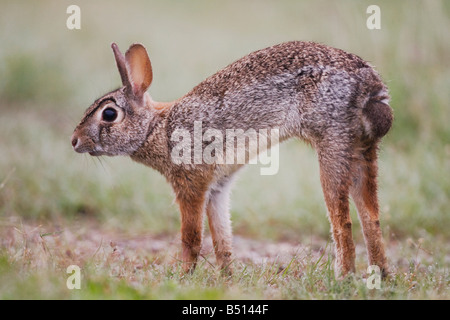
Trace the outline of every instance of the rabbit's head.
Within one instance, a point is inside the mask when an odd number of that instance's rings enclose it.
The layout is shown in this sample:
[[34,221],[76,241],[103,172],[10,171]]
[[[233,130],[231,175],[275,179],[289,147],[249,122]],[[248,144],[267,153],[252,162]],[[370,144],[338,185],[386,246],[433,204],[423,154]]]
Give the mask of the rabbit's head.
[[149,102],[151,98],[146,92],[152,81],[152,67],[145,48],[139,44],[132,45],[124,56],[114,42],[112,47],[122,81],[123,87],[107,94],[95,101],[86,111],[81,121],[74,131],[72,138],[72,145],[75,151],[81,153],[87,152],[93,156],[106,155],[110,156],[119,155],[130,155],[138,149],[146,139],[150,123],[153,117]]

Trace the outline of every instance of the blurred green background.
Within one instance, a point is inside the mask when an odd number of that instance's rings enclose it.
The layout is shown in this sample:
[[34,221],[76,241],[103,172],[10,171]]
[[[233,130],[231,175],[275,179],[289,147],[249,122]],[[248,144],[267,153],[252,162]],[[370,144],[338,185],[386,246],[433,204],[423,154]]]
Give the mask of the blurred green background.
[[[208,76],[249,52],[288,40],[308,40],[320,42],[358,54],[376,67],[390,89],[395,116],[394,129],[384,138],[380,155],[380,197],[383,231],[388,239],[422,238],[433,239],[448,243],[450,222],[450,107],[450,1],[376,1],[354,0],[328,1],[140,1],[86,1],[9,1],[0,1],[0,218],[5,221],[10,217],[65,224],[74,220],[90,219],[112,227],[155,234],[179,232],[179,215],[169,186],[158,173],[124,158],[103,158],[98,160],[73,152],[69,138],[85,110],[97,97],[121,85],[110,47],[116,41],[123,52],[134,42],[143,43],[147,48],[153,65],[154,79],[149,92],[156,101],[177,99]],[[249,237],[299,241],[315,236],[329,238],[329,225],[319,181],[318,166],[314,150],[302,142],[293,140],[281,146],[279,174],[272,176],[259,176],[259,166],[248,166],[237,181],[232,198],[232,219],[235,233]],[[375,2],[381,9],[381,30],[370,30],[366,27],[367,7]],[[67,7],[76,3],[81,9],[81,30],[70,30],[66,27]],[[352,207],[355,239],[362,239],[356,214]]]

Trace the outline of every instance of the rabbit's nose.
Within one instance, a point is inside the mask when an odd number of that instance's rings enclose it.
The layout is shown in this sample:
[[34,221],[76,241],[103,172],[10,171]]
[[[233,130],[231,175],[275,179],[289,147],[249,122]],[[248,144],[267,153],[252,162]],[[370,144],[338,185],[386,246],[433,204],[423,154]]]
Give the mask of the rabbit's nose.
[[72,144],[73,148],[76,148],[77,145],[79,140],[77,137],[72,137]]

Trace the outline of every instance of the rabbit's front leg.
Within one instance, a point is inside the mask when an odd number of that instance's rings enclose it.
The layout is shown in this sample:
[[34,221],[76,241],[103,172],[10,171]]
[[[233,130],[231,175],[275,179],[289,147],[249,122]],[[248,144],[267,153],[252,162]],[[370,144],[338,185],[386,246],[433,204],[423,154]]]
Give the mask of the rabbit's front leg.
[[197,196],[179,196],[177,200],[179,204],[181,215],[181,230],[182,252],[183,269],[186,273],[194,271],[201,248],[202,244],[203,230],[203,221],[205,202],[205,196],[204,194]]
[[208,217],[209,227],[211,234],[218,267],[227,275],[232,275],[232,269],[231,265],[232,261],[232,232],[229,208],[229,199],[231,184],[231,178],[224,178],[214,185],[209,192],[206,208],[206,212]]

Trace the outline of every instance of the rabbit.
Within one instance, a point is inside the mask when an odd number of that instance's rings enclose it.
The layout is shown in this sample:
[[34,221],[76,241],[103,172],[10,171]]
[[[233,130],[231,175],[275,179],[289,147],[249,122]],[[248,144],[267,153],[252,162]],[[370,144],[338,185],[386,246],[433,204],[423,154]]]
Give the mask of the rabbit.
[[[349,212],[349,195],[353,199],[361,222],[370,265],[378,265],[384,277],[389,272],[379,219],[379,208],[377,192],[377,156],[379,143],[392,126],[393,112],[389,104],[389,94],[378,73],[366,62],[356,55],[315,42],[292,41],[279,44],[250,53],[204,80],[184,96],[172,102],[158,102],[153,100],[147,91],[153,80],[152,66],[145,47],[140,44],[132,44],[123,56],[115,42],[111,45],[122,83],[121,87],[99,98],[86,111],[71,138],[73,149],[79,153],[88,153],[92,156],[129,156],[133,160],[159,171],[172,186],[181,214],[182,265],[185,272],[193,272],[202,245],[204,213],[207,215],[217,263],[220,269],[232,275],[233,248],[229,206],[229,196],[235,175],[251,156],[247,150],[245,163],[190,161],[173,161],[173,151],[179,142],[174,136],[181,129],[193,138],[184,142],[194,149],[194,124],[201,121],[203,135],[209,128],[225,135],[227,129],[255,130],[276,129],[278,139],[268,144],[267,148],[293,137],[306,141],[317,151],[321,182],[334,244],[336,276],[342,277],[355,272],[355,248],[352,236],[352,222]],[[186,149],[186,159],[192,159],[196,154]],[[202,140],[201,147],[205,148],[206,142]],[[231,148],[239,149],[232,143]]]

